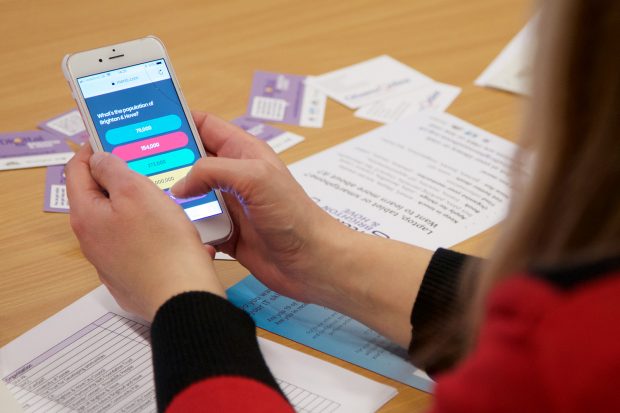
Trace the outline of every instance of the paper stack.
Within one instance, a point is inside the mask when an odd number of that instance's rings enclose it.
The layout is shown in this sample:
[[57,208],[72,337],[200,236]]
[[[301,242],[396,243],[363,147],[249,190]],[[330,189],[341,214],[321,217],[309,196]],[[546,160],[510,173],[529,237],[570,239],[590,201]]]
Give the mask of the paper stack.
[[443,111],[455,100],[462,90],[458,87],[438,82],[387,55],[384,55],[341,69],[318,76],[307,78],[306,83],[319,89],[335,100],[351,109],[357,109],[354,116],[382,123],[390,123],[422,111],[428,110]]

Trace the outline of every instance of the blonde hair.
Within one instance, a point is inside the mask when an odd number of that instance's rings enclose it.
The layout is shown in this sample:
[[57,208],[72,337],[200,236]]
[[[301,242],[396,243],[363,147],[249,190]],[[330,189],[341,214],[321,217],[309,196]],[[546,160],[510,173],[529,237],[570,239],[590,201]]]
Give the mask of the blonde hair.
[[499,240],[475,287],[472,331],[476,332],[483,302],[490,288],[499,280],[512,274],[537,268],[577,265],[620,255],[620,3],[616,0],[550,0],[543,4],[538,36],[539,41],[535,64],[532,96],[521,137],[521,151],[517,155],[518,161],[533,153],[530,179],[516,169],[513,173],[514,187],[511,210]]
[[[473,347],[481,321],[484,305],[489,290],[501,279],[538,268],[571,266],[593,262],[610,257],[620,257],[620,0],[547,0],[543,5],[538,28],[538,45],[534,68],[533,93],[525,119],[520,145],[513,167],[513,191],[510,211],[490,259],[481,266],[472,262],[461,277],[461,307],[470,311],[458,311],[438,326],[433,326],[417,347],[415,328],[411,356],[416,365],[426,368],[447,368],[461,358]],[[527,157],[530,171],[525,173],[517,168]]]

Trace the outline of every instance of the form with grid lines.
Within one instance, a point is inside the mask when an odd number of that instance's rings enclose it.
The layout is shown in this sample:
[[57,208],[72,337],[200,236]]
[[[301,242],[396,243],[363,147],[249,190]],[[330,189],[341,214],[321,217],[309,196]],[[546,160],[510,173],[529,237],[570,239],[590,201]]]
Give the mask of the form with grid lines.
[[[149,326],[123,315],[105,289],[99,288],[0,350],[0,376],[26,413],[65,412],[121,412],[156,412],[150,341]],[[285,394],[298,412],[309,413],[373,412],[396,394],[396,390],[334,365],[265,339],[259,337],[259,345],[268,365]],[[83,322],[91,316],[93,321]]]

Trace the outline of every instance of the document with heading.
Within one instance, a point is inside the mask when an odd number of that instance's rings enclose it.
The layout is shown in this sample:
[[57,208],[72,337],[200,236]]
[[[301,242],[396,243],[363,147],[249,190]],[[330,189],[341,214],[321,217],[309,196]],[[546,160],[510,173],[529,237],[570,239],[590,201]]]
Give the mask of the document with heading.
[[[7,345],[0,350],[0,377],[25,412],[155,412],[156,408],[148,324],[121,310],[103,285]],[[284,393],[298,412],[374,412],[398,393],[394,388],[371,380],[342,368],[265,339],[259,338],[259,345],[267,363]]]
[[448,247],[465,240],[487,229],[501,221],[507,212],[511,187],[509,172],[516,145],[449,114],[438,112],[423,112],[415,116],[382,126],[362,135],[290,165],[290,170],[308,194],[319,206],[346,225],[356,230],[417,245],[429,249]]

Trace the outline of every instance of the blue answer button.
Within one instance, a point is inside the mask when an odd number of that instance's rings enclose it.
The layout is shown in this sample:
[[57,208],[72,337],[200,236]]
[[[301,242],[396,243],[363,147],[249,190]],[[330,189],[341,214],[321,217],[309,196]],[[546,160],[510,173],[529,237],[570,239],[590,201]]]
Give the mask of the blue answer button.
[[191,149],[184,148],[184,149],[177,150],[154,156],[134,161],[128,163],[129,168],[143,175],[151,175],[163,171],[177,168],[189,165],[193,163],[195,159],[195,156]]
[[161,134],[181,128],[181,119],[176,115],[168,115],[165,116],[108,130],[105,135],[106,140],[113,145],[117,145]]

